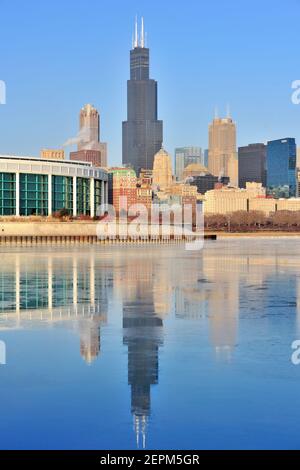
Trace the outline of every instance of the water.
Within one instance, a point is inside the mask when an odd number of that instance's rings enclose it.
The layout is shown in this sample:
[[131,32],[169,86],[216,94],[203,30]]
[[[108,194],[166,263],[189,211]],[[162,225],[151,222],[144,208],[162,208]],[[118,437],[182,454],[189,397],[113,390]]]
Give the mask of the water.
[[291,364],[291,343],[300,337],[300,241],[287,239],[229,240],[207,243],[203,252],[189,252],[178,246],[137,247],[23,248],[1,249],[0,286],[0,339],[6,343],[7,365],[0,365],[0,449],[156,449],[300,448],[300,368]]

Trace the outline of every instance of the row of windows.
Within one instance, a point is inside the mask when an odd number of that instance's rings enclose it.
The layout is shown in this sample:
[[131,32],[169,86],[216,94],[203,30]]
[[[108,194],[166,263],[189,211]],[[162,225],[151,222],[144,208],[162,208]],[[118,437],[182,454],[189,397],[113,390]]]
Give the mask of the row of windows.
[[[33,215],[48,215],[48,175],[26,174],[20,174],[20,215],[28,216]],[[65,208],[71,215],[73,211],[73,177],[52,176],[52,211],[55,212]],[[13,173],[0,173],[0,215],[16,215],[16,175]],[[77,178],[77,214],[90,215],[90,180],[83,178]],[[95,179],[95,213],[97,208],[101,203],[102,181]]]

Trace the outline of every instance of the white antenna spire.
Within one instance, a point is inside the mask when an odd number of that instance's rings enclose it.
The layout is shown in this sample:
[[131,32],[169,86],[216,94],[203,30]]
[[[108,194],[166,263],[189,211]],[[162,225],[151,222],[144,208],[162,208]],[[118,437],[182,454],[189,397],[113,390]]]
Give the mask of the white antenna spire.
[[219,107],[215,106],[215,114],[214,112],[215,116],[215,119],[219,118],[218,117],[218,108]]
[[145,38],[144,23],[144,19],[142,16],[141,21],[141,39],[140,44],[141,48],[144,48],[145,46]]
[[138,25],[137,16],[136,14],[135,21],[135,27],[134,42],[134,48],[137,48],[138,46]]

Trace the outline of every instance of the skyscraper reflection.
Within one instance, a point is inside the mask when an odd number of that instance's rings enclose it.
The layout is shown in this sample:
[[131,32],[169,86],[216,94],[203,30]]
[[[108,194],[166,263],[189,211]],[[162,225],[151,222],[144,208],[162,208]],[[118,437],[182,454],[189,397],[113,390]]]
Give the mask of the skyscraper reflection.
[[[114,327],[113,320],[122,320],[122,331],[117,329],[118,341],[121,336],[128,359],[128,383],[131,394],[130,410],[133,418],[137,447],[146,447],[149,423],[153,407],[151,396],[154,386],[158,385],[160,373],[159,363],[161,351],[166,346],[166,358],[176,346],[175,341],[188,338],[197,345],[194,351],[197,361],[201,360],[198,354],[206,340],[211,344],[209,354],[214,359],[229,361],[238,358],[235,350],[239,340],[240,319],[245,315],[249,321],[266,311],[276,314],[281,311],[295,314],[295,323],[299,318],[299,280],[296,274],[299,263],[297,258],[286,257],[272,248],[270,255],[265,245],[263,259],[258,248],[254,247],[253,251],[239,243],[236,250],[228,243],[221,246],[216,255],[215,245],[209,243],[201,253],[185,252],[183,247],[119,247],[85,250],[79,252],[64,250],[41,252],[37,250],[19,253],[4,253],[0,267],[0,331],[6,329],[27,329],[45,326],[62,326],[76,332],[80,337],[80,355],[89,365],[100,355],[104,326],[107,321],[109,307],[111,313],[120,313],[109,301],[113,299],[122,307],[122,317],[111,318],[110,334]],[[165,330],[170,337],[170,343],[165,341]],[[284,287],[283,291],[276,291],[279,284]],[[264,325],[268,329],[268,317]]]
[[[163,320],[158,314],[164,314],[166,310],[165,306],[159,300],[159,313],[155,308],[155,302],[156,292],[154,288],[154,279],[156,260],[150,257],[145,264],[144,256],[128,258],[124,267],[123,276],[125,273],[128,284],[128,290],[123,292],[123,340],[128,349],[128,382],[131,388],[131,412],[133,416],[137,443],[137,447],[145,448],[148,419],[151,413],[151,386],[158,384],[159,370],[159,347],[163,345]],[[118,283],[118,276],[114,279]]]

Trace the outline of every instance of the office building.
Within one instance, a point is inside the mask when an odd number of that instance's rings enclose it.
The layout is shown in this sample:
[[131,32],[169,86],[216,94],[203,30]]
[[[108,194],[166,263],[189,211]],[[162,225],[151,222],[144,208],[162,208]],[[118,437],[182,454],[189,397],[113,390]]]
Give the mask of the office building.
[[102,158],[101,151],[97,150],[79,150],[81,151],[71,152],[70,155],[70,161],[88,162],[92,163],[93,166],[98,167],[105,167],[105,162]]
[[176,179],[180,181],[184,178],[183,175],[184,170],[188,165],[195,164],[204,165],[204,158],[201,147],[183,147],[175,149],[175,173]]
[[172,164],[171,157],[162,147],[159,152],[155,155],[153,167],[153,185],[161,190],[163,190],[171,186],[173,180],[172,173]]
[[296,143],[294,138],[287,138],[267,142],[267,185],[268,193],[276,197],[292,197],[296,195],[296,181],[297,177],[296,172]]
[[[84,161],[90,161],[88,158],[99,160],[100,164],[96,166],[107,167],[107,144],[100,141],[100,115],[96,108],[90,104],[87,104],[81,109],[79,119],[79,127],[80,127],[78,139],[78,152],[89,150],[94,151],[94,153],[81,153],[80,158]],[[70,152],[70,160],[75,160],[77,157],[77,152]],[[96,158],[95,156],[95,152],[99,152]]]
[[239,188],[246,188],[246,182],[253,182],[262,183],[263,186],[266,187],[266,145],[262,143],[256,143],[243,147],[239,147],[238,152],[238,160]]
[[129,207],[137,203],[137,179],[136,174],[134,170],[130,168],[119,167],[109,168],[108,179],[108,183],[109,187],[108,192],[108,200],[109,204],[113,206],[117,215],[123,210],[127,211]]
[[238,185],[238,163],[236,147],[236,125],[230,117],[225,118],[215,118],[209,126],[209,145],[208,168],[209,172],[215,176],[220,177],[229,177],[231,185],[236,186]]
[[246,183],[246,189],[242,189],[227,187],[212,190],[205,193],[204,209],[205,213],[224,214],[242,210],[243,211],[249,210],[249,202],[251,199],[260,197],[262,198],[266,196],[266,190],[263,188],[261,183]]
[[123,122],[122,137],[122,157],[123,165],[129,165],[133,167],[138,175],[141,168],[148,169],[152,169],[155,154],[161,149],[163,138],[163,122],[158,120],[157,99],[157,82],[149,78],[149,50],[146,46],[145,39],[144,26],[142,21],[142,26],[140,38],[138,36],[138,29],[136,24],[133,48],[130,52],[130,79],[127,83],[127,121]]
[[199,194],[204,194],[208,191],[215,189],[218,185],[220,187],[225,186],[229,184],[229,178],[227,177],[223,177],[219,178],[210,174],[210,173],[194,176],[188,179],[187,183],[197,187],[197,190]]

